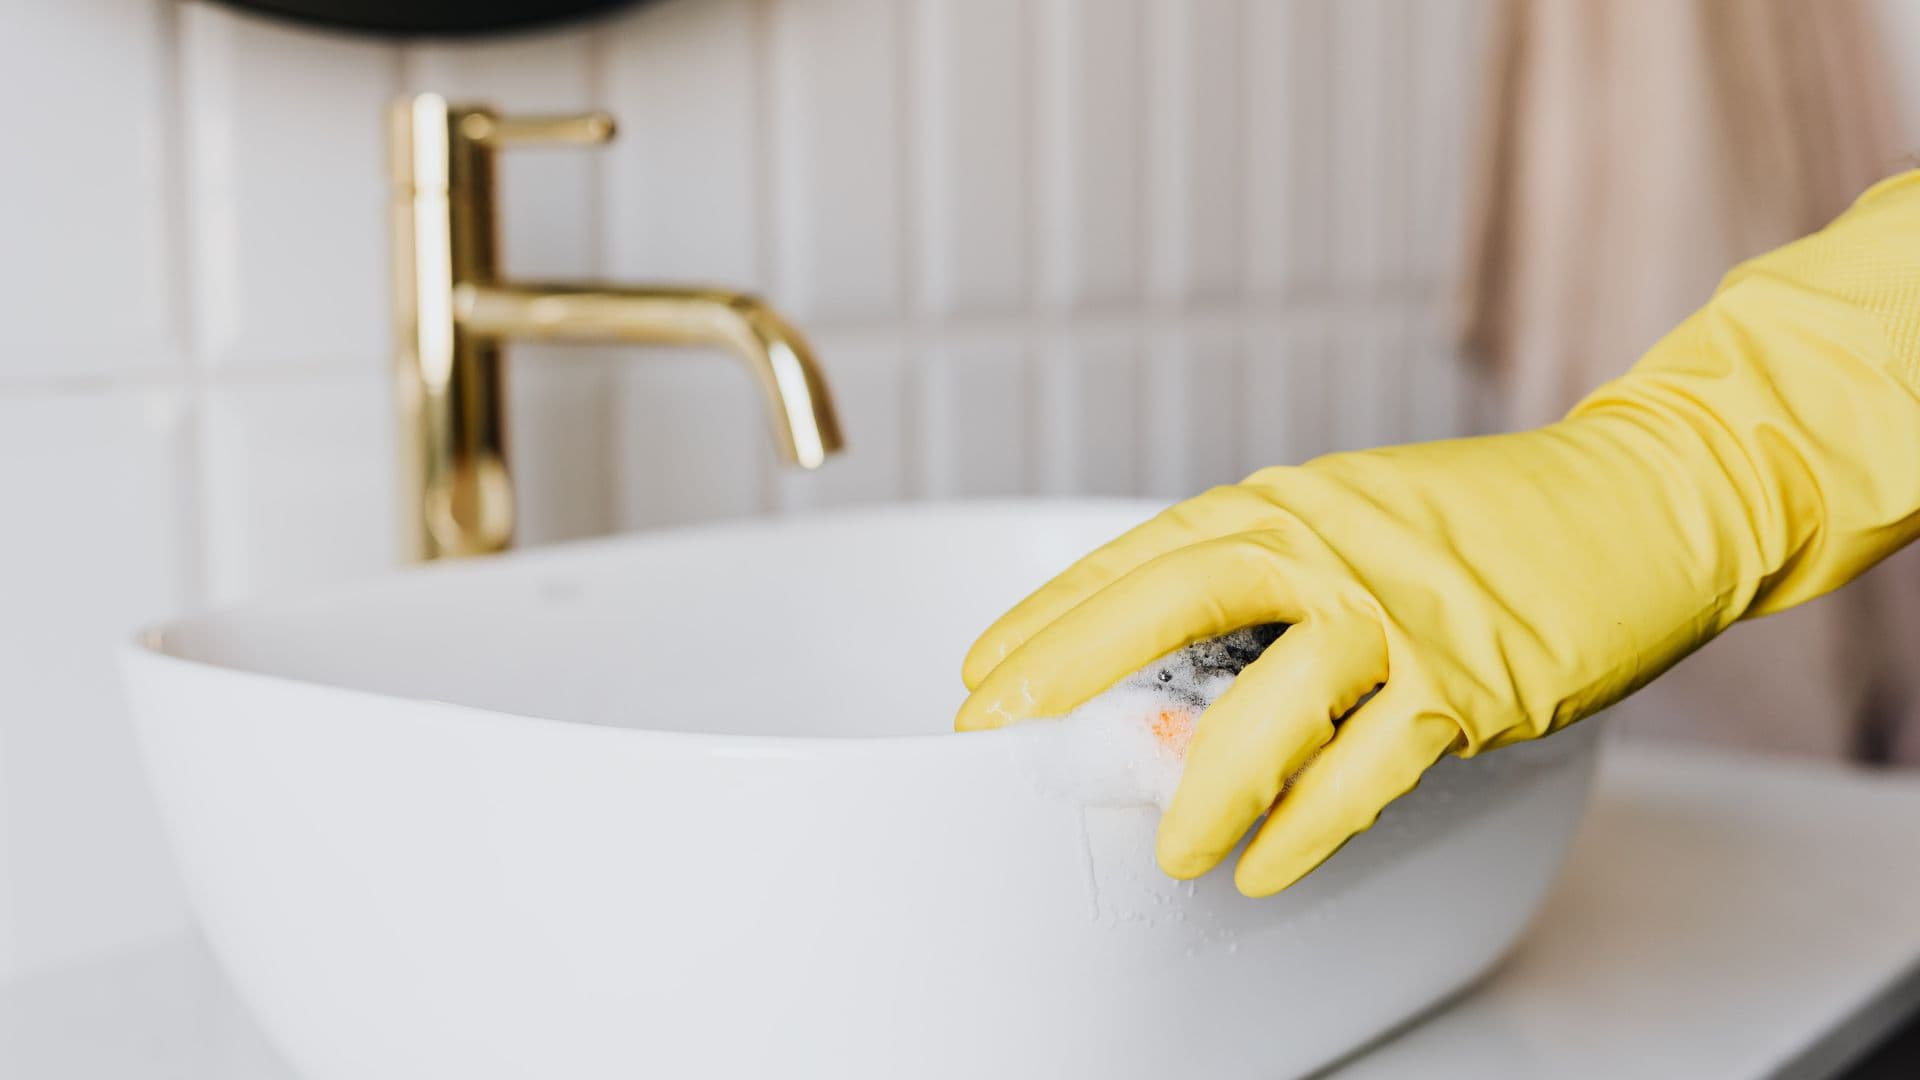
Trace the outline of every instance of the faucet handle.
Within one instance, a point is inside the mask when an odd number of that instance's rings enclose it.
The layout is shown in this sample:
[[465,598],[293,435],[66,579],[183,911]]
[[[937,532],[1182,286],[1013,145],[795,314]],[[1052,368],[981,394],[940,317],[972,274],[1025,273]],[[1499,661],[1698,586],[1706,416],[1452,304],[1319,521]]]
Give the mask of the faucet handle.
[[476,110],[467,113],[458,120],[460,134],[470,140],[493,149],[516,147],[580,146],[604,144],[614,137],[617,127],[612,116],[603,110],[573,114],[512,116],[500,116],[487,111]]

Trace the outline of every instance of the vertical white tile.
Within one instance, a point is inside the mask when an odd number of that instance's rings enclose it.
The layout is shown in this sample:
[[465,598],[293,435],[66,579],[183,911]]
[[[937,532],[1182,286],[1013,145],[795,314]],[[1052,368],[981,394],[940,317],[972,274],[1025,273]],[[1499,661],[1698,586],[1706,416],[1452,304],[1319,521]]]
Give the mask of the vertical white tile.
[[1474,373],[1467,357],[1448,340],[1427,338],[1421,341],[1410,357],[1414,366],[1409,374],[1410,390],[1406,437],[1407,441],[1425,441],[1459,437],[1473,433],[1471,406],[1475,384]]
[[541,349],[514,346],[509,370],[508,443],[515,494],[518,545],[529,546],[603,534],[614,524],[614,373],[602,356],[589,350],[560,347]]
[[1327,356],[1325,398],[1329,423],[1328,450],[1353,450],[1405,441],[1402,405],[1407,388],[1406,375],[1410,369],[1404,327],[1397,312],[1381,311],[1341,319],[1332,328]]
[[1148,278],[1152,297],[1165,303],[1191,298],[1223,299],[1234,294],[1239,284],[1242,225],[1240,19],[1239,0],[1152,0],[1148,9],[1147,116],[1150,136],[1146,167],[1148,191]]
[[1327,415],[1327,363],[1329,354],[1327,335],[1317,320],[1298,318],[1282,322],[1263,322],[1250,327],[1246,340],[1239,428],[1241,440],[1240,472],[1248,472],[1269,466],[1299,464],[1329,449],[1331,424]]
[[[764,288],[763,255],[769,246],[763,203],[767,154],[759,143],[768,122],[761,112],[765,85],[765,8],[742,0],[674,0],[635,12],[605,30],[608,104],[621,124],[606,193],[610,271],[622,279],[697,281],[748,289]],[[774,455],[765,404],[737,357],[716,351],[648,350],[623,352],[614,378],[617,386],[609,436],[614,464],[611,517],[619,529],[644,528],[756,513],[765,508]]]
[[814,341],[829,381],[847,445],[820,469],[809,471],[783,464],[775,465],[779,505],[784,509],[807,509],[899,499],[906,495],[913,448],[908,444],[910,391],[905,351],[898,342],[856,343],[823,336]]
[[1463,272],[1462,251],[1468,217],[1469,175],[1487,77],[1486,64],[1490,53],[1485,13],[1494,0],[1402,0],[1396,19],[1411,19],[1418,44],[1413,61],[1414,90],[1408,150],[1412,163],[1408,171],[1416,182],[1409,195],[1411,202],[1405,272],[1430,289],[1450,289]]
[[920,300],[925,309],[936,314],[1003,312],[1024,308],[1029,296],[1030,205],[1029,124],[1031,89],[1028,77],[1029,4],[1024,0],[918,0],[914,19],[918,117],[918,216],[921,243]]
[[1472,433],[1472,404],[1477,377],[1473,364],[1458,342],[1452,319],[1444,311],[1434,310],[1413,319],[1404,336],[1404,440],[1419,441],[1457,437]]
[[771,35],[775,272],[774,295],[794,316],[851,319],[898,313],[903,299],[902,201],[901,6],[893,0],[818,0],[773,5]]
[[1408,147],[1412,136],[1406,121],[1413,111],[1407,80],[1411,60],[1411,18],[1397,17],[1390,0],[1343,0],[1335,5],[1331,46],[1335,75],[1330,105],[1334,118],[1330,163],[1335,180],[1329,190],[1333,226],[1331,267],[1337,287],[1347,292],[1375,292],[1394,283],[1405,263],[1409,214],[1412,210]]
[[171,250],[165,223],[172,212],[165,175],[166,103],[170,90],[165,65],[163,6],[150,0],[101,0],[92,4],[10,4],[0,36],[0,93],[9,103],[6,163],[0,169],[0,294],[5,294],[6,348],[0,351],[0,377],[105,373],[161,365],[177,357],[178,333],[173,305]]
[[766,288],[760,264],[764,226],[759,182],[765,166],[756,142],[765,120],[759,115],[764,58],[757,50],[757,10],[751,0],[671,0],[641,8],[602,29],[608,104],[621,128],[610,154],[606,201],[610,272],[624,279],[691,281],[751,289]]
[[1026,345],[1014,337],[944,343],[928,352],[918,411],[924,443],[918,456],[923,470],[920,488],[931,497],[947,497],[1022,494],[1029,491],[1030,416],[1035,395],[1028,379]]
[[1334,0],[1295,0],[1289,3],[1250,0],[1244,10],[1241,62],[1245,71],[1245,263],[1248,286],[1254,293],[1268,296],[1323,292],[1329,279],[1332,254],[1333,143],[1331,42]]
[[1150,349],[1144,397],[1140,410],[1146,456],[1144,490],[1155,496],[1180,499],[1210,487],[1239,480],[1244,472],[1238,448],[1243,398],[1239,335],[1233,328],[1200,328],[1163,332],[1155,336]]
[[1127,495],[1136,492],[1148,436],[1142,409],[1139,345],[1129,335],[1085,334],[1050,342],[1042,354],[1035,442],[1040,449],[1040,489],[1051,494]]
[[209,363],[221,366],[379,368],[388,344],[387,170],[384,149],[385,109],[397,90],[398,52],[391,46],[290,27],[195,0],[179,9],[194,304],[199,345]]
[[710,351],[648,350],[633,355],[616,373],[617,390],[613,431],[615,525],[627,530],[754,514],[764,509],[765,477],[773,459],[773,445],[764,406],[748,370],[731,354]]
[[1041,283],[1046,304],[1062,308],[1113,306],[1138,301],[1143,294],[1145,125],[1142,72],[1144,14],[1140,0],[1045,0],[1040,6],[1036,90],[1040,120],[1036,138],[1040,176]]
[[0,710],[0,977],[41,968],[185,926],[186,916],[120,700],[113,655],[139,625],[171,613],[188,601],[190,479],[184,466],[185,404],[172,390],[0,397],[0,483],[9,511],[0,538],[0,677],[7,698]]
[[[585,277],[598,272],[597,175],[607,148],[520,148],[499,155],[497,196],[503,273],[520,278]],[[570,31],[456,43],[435,43],[411,47],[406,54],[405,77],[409,93],[437,92],[456,104],[490,105],[504,114],[570,112],[600,107],[593,88],[592,38],[587,30]]]
[[355,375],[326,375],[217,386],[208,393],[203,438],[208,586],[213,600],[226,602],[355,578],[396,565],[399,554],[396,439],[390,388],[385,378]]

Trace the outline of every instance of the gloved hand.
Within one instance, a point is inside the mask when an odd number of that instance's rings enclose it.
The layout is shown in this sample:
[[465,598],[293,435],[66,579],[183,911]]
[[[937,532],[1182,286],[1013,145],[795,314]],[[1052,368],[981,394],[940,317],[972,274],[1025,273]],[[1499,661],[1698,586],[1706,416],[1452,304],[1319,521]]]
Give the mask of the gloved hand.
[[1299,467],[1271,468],[1178,505],[1089,555],[998,620],[965,659],[966,700],[955,726],[966,731],[1065,713],[1167,651],[1247,625],[1280,620],[1292,626],[1204,715],[1158,835],[1158,862],[1169,875],[1190,879],[1213,868],[1264,813],[1268,816],[1237,867],[1236,884],[1250,896],[1276,893],[1316,867],[1449,752],[1464,756],[1549,733],[1623,698],[1740,618],[1782,609],[1835,588],[1920,534],[1920,172],[1883,182],[1826,230],[1736,268],[1709,302],[1622,378],[1596,392],[1562,422],[1530,432],[1326,456]]

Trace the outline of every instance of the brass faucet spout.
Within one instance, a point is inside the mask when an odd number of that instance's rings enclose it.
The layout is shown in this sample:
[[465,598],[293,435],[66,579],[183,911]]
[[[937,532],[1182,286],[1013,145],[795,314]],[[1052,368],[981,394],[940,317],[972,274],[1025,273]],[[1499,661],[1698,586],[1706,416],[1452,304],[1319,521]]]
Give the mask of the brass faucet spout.
[[505,551],[513,542],[516,513],[505,418],[505,348],[512,340],[585,341],[720,346],[746,360],[769,402],[776,444],[787,461],[815,469],[844,444],[824,375],[804,338],[757,297],[718,289],[514,281],[500,273],[495,192],[496,155],[506,148],[602,144],[614,136],[615,121],[603,112],[564,116],[503,116],[484,106],[451,106],[439,95],[424,94],[396,103],[390,112],[391,208],[394,244],[395,387],[402,428],[401,520],[406,551],[421,560]]
[[757,297],[714,289],[562,283],[461,283],[453,289],[454,322],[471,334],[502,339],[723,346],[740,355],[749,365],[769,403],[776,441],[787,460],[804,468],[817,468],[843,444],[829,389],[804,338]]

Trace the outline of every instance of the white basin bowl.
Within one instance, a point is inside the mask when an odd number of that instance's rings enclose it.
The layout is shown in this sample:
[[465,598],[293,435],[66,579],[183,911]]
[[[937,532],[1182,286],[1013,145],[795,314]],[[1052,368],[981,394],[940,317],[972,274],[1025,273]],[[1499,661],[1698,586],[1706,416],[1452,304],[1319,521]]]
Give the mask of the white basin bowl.
[[1141,502],[1039,502],[915,507],[664,533],[416,570],[316,598],[177,620],[127,652],[125,670],[149,765],[207,935],[266,1028],[310,1080],[701,1077],[1285,1078],[1345,1054],[1475,979],[1515,941],[1543,894],[1582,808],[1595,746],[1582,730],[1466,762],[1450,760],[1302,885],[1267,901],[1241,898],[1225,871],[1188,886],[1164,879],[1152,865],[1153,809],[1082,806],[1058,784],[1060,738],[1053,724],[962,736],[948,734],[964,646],[995,614],[1073,557],[1152,512]]

